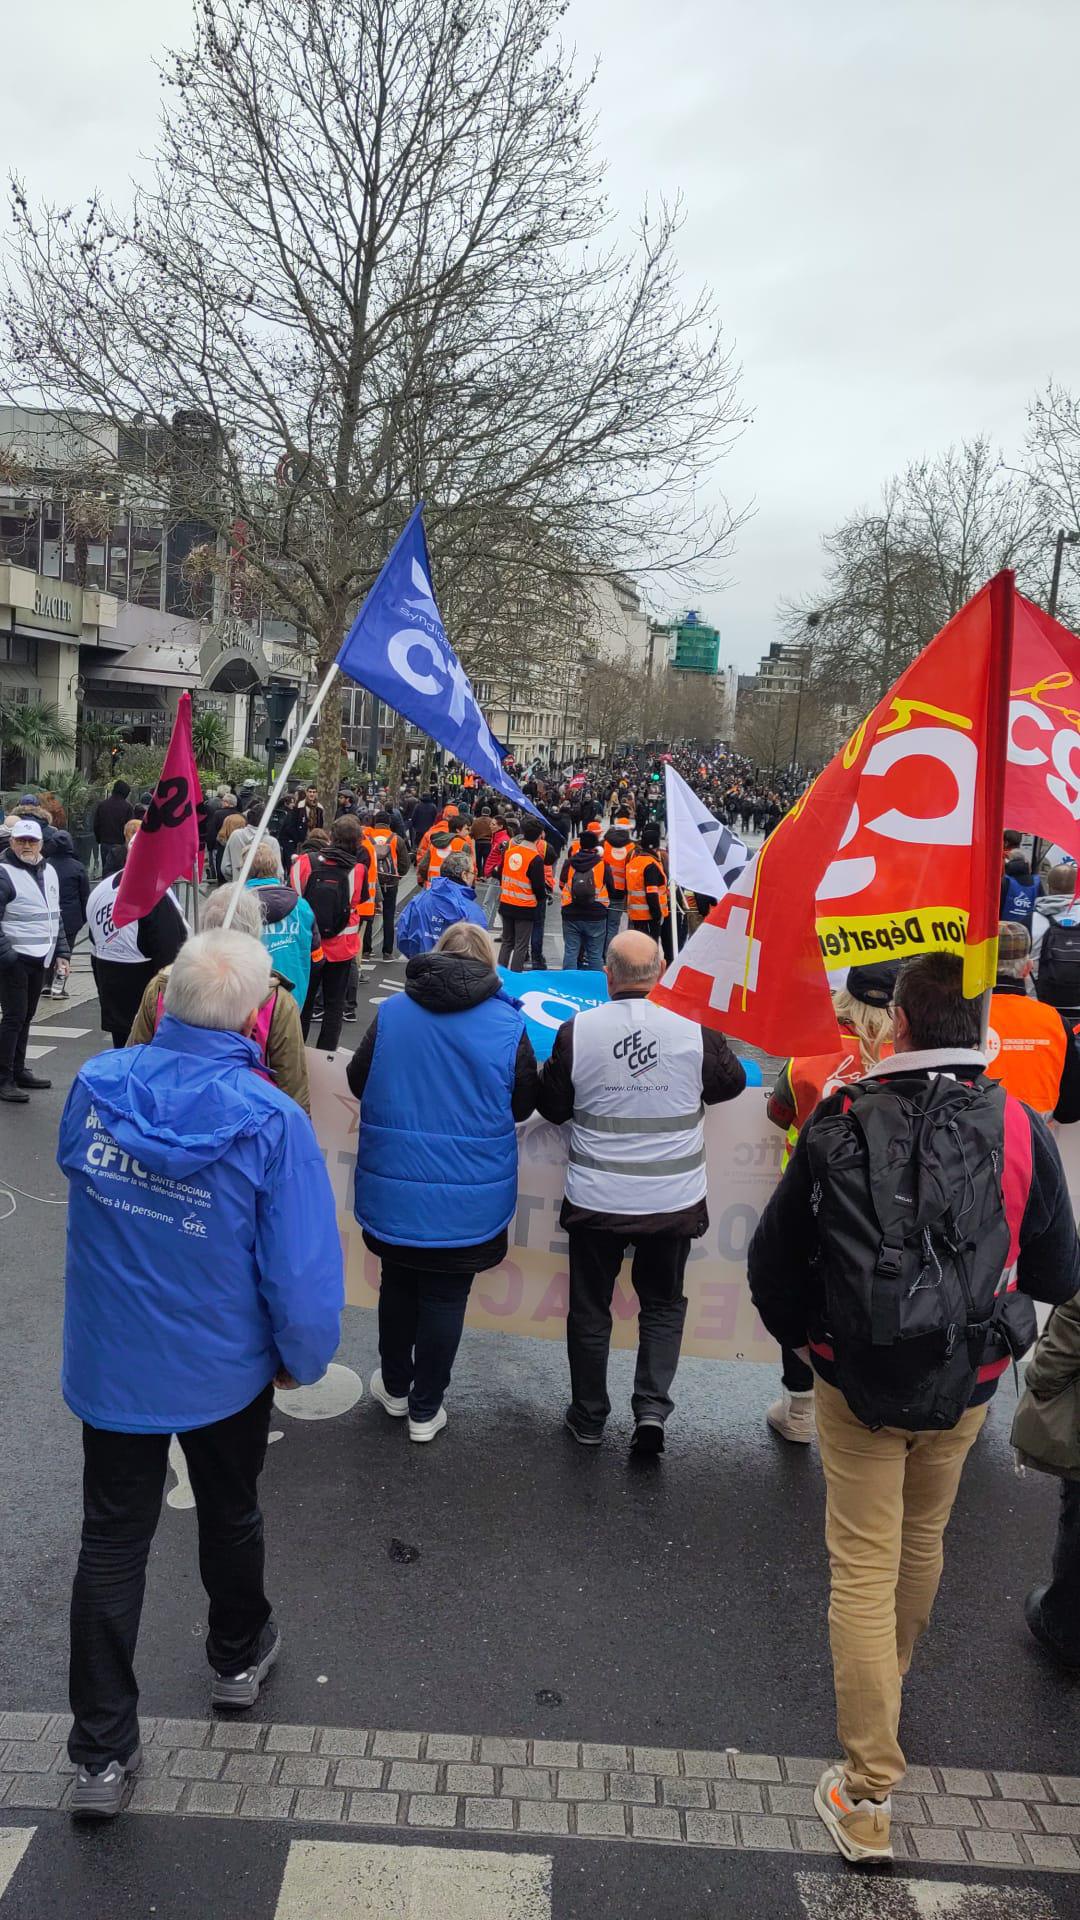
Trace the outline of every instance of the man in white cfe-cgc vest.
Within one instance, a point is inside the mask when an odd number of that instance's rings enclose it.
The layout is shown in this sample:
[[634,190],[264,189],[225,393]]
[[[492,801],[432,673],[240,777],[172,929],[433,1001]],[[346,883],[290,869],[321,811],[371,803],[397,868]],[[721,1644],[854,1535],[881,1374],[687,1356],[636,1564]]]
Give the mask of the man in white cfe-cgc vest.
[[28,1103],[30,1090],[48,1090],[52,1082],[26,1069],[26,1054],[30,1027],[39,1002],[45,971],[55,956],[63,973],[67,972],[70,951],[60,910],[59,884],[55,868],[43,860],[43,832],[38,819],[19,817],[12,825],[8,847],[0,860],[0,1102]]
[[687,1304],[682,1286],[690,1245],[708,1229],[704,1109],[742,1092],[745,1073],[725,1039],[648,999],[664,967],[659,946],[648,934],[627,931],[611,941],[606,960],[610,1000],[563,1023],[542,1074],[538,1104],[542,1116],[556,1124],[569,1122],[567,1179],[560,1221],[569,1238],[570,1290],[567,1335],[572,1397],[564,1423],[581,1445],[599,1446],[610,1407],[606,1384],[613,1289],[628,1243],[634,1247],[632,1278],[639,1302],[639,1344],[632,1402],[634,1452],[654,1456],[663,1450],[671,1387],[678,1364]]

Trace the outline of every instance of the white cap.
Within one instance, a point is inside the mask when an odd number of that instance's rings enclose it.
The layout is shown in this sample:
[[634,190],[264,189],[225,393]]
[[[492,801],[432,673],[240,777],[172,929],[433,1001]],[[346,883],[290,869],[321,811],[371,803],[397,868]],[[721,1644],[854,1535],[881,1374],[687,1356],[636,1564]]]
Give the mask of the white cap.
[[34,818],[23,819],[15,819],[11,827],[10,834],[11,839],[27,839],[39,841],[43,841],[43,833],[41,823]]

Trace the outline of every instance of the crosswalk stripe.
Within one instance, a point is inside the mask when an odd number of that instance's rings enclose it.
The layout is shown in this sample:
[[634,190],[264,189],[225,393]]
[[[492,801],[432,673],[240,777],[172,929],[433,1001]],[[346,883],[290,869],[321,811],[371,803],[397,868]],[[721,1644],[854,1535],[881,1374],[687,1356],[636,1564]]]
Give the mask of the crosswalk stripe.
[[34,1061],[42,1059],[57,1049],[50,1045],[28,1045],[25,1054],[26,1061]]
[[36,1831],[36,1827],[22,1828],[0,1828],[0,1897],[4,1894],[28,1846]]
[[291,1844],[274,1920],[324,1920],[329,1913],[337,1920],[551,1920],[551,1856],[528,1853],[506,1854],[478,1850],[299,1840]]
[[876,1876],[860,1880],[816,1873],[796,1873],[795,1882],[808,1920],[1056,1920],[1057,1911],[1051,1897],[1041,1890],[1016,1888],[1007,1884],[976,1884],[915,1879],[884,1880]]
[[64,1026],[51,1021],[43,1025],[33,1024],[30,1029],[30,1038],[69,1039],[81,1039],[93,1030],[88,1028]]

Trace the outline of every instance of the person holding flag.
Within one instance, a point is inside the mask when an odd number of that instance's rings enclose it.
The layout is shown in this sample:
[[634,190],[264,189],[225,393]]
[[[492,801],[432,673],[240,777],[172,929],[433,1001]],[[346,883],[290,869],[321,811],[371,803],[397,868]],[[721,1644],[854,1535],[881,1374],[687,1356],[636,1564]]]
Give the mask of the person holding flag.
[[101,1029],[109,1034],[115,1049],[125,1048],[148,984],[162,970],[171,966],[190,932],[175,892],[169,886],[137,920],[120,925],[116,917],[118,899],[132,847],[142,830],[140,821],[132,818],[125,827],[125,864],[101,880],[88,896],[87,922],[91,953],[91,967],[98,994]]

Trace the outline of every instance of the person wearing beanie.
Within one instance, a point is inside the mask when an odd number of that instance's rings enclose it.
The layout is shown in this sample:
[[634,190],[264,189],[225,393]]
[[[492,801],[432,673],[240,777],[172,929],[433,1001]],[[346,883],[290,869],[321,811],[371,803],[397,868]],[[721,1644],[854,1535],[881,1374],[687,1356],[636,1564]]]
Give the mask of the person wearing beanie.
[[[841,1046],[829,1055],[794,1057],[783,1067],[768,1098],[767,1117],[787,1134],[781,1166],[786,1169],[801,1130],[822,1098],[860,1077],[892,1051],[892,997],[898,970],[897,964],[884,962],[849,969],[845,986],[833,991],[833,1004],[841,1036]],[[810,1365],[792,1349],[782,1349],[782,1392],[766,1411],[767,1424],[779,1437],[796,1444],[809,1445],[815,1433],[813,1374]]]
[[93,815],[93,833],[100,852],[103,872],[110,871],[106,856],[115,857],[117,865],[121,864],[124,844],[124,827],[134,812],[130,802],[130,785],[121,778],[114,782],[111,795],[99,802]]
[[43,828],[35,818],[15,820],[7,849],[0,858],[0,1102],[27,1104],[30,1090],[48,1090],[52,1082],[27,1070],[26,1053],[31,1023],[40,997],[46,970],[55,960],[58,974],[66,978],[71,953],[61,912],[59,882],[54,868],[43,860]]

